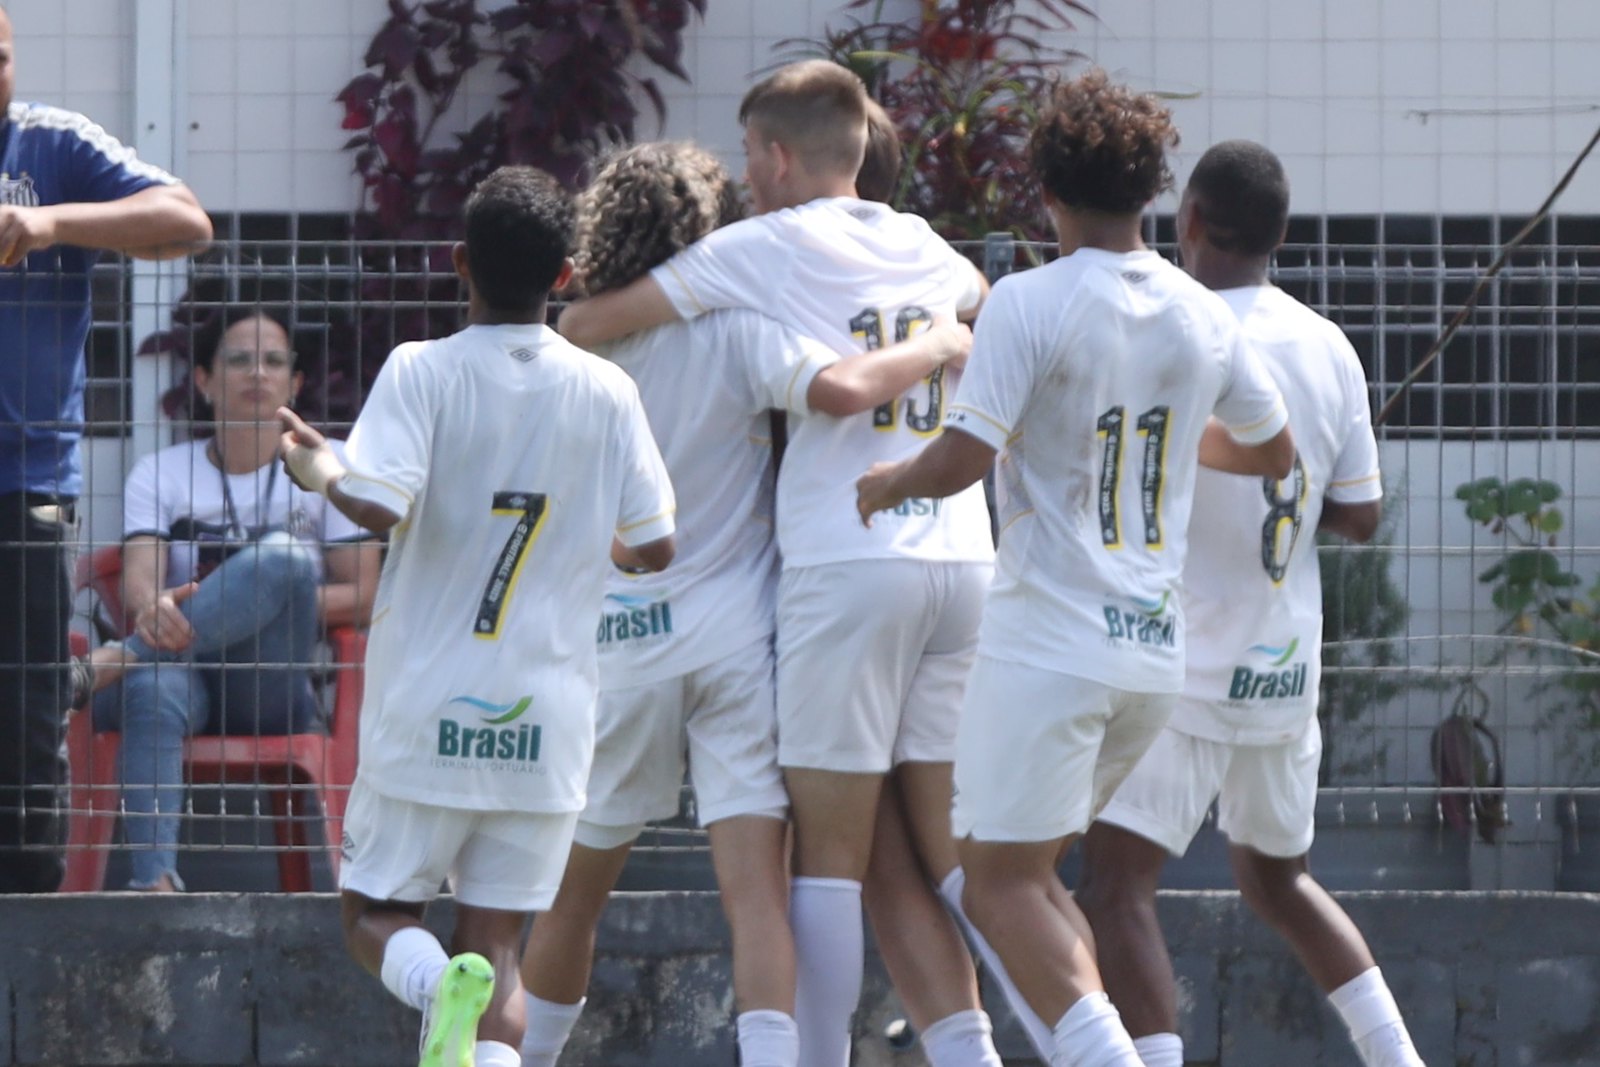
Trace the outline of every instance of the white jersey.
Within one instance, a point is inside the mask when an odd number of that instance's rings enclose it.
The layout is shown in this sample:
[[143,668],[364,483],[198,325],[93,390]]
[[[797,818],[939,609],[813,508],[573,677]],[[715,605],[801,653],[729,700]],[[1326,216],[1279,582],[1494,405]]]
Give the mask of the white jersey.
[[1371,424],[1365,377],[1356,354],[1338,327],[1273,286],[1231,289],[1220,293],[1241,320],[1245,334],[1283,391],[1298,454],[1295,472],[1281,483],[1200,470],[1190,532],[1192,544],[1186,567],[1184,605],[1191,632],[1184,692],[1195,700],[1182,702],[1171,723],[1181,730],[1210,740],[1246,743],[1281,743],[1298,737],[1316,711],[1321,664],[1322,597],[1315,533],[1325,499],[1346,503],[1370,502],[1381,497],[1378,451]]
[[1278,390],[1245,343],[1236,320],[1222,300],[1150,250],[1124,254],[1083,248],[1048,265],[1002,279],[979,318],[973,352],[947,424],[1002,450],[997,478],[1001,514],[1000,557],[980,632],[979,654],[1069,674],[1125,690],[1152,693],[1178,692],[1183,680],[1183,618],[1178,596],[1200,436],[1213,411],[1243,443],[1261,443],[1281,431],[1287,418]]
[[[837,352],[861,351],[902,341],[934,320],[977,306],[982,280],[974,266],[936,235],[922,218],[855,198],[824,198],[793,208],[768,213],[719,229],[651,272],[681,316],[688,318],[717,308],[742,307],[760,310]],[[890,404],[844,419],[818,414],[791,423],[790,441],[778,484],[778,538],[785,568],[876,557],[988,562],[994,557],[982,487],[974,486],[946,500],[913,499],[896,511],[878,516],[871,530],[862,527],[855,509],[855,479],[873,463],[911,457],[940,433],[949,385],[941,368]]]
[[[373,537],[329,504],[325,497],[295,487],[277,458],[253,472],[226,474],[207,457],[208,440],[197,440],[160,449],[141,458],[130,471],[124,490],[124,539],[147,534],[167,541],[166,585],[169,589],[203,577],[236,549],[270,532],[285,531],[312,548],[319,582],[323,579],[324,550],[335,543],[350,543]],[[329,441],[335,452],[343,456],[344,442]]]
[[384,365],[348,442],[350,472],[338,483],[345,493],[399,514],[377,593],[367,657],[359,774],[376,792],[436,806],[489,811],[563,812],[582,809],[593,746],[597,674],[594,634],[608,575],[613,535],[632,546],[665,537],[673,528],[671,488],[634,386],[623,371],[576,348],[542,325],[472,326],[444,340],[400,345]]
[[837,358],[832,352],[761,314],[745,310],[727,310],[645,331],[601,351],[634,378],[676,492],[686,504],[678,515],[677,550],[672,566],[663,572],[632,577],[617,571],[607,585],[605,607],[597,633],[603,689],[637,686],[677,677],[710,665],[773,633],[777,555],[773,539],[773,495],[769,408],[805,415],[807,392],[818,371]]

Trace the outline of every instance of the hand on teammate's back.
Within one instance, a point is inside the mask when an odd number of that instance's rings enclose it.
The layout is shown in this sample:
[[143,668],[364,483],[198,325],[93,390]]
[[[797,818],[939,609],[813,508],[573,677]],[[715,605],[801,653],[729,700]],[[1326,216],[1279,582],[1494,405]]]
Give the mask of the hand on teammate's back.
[[933,339],[937,350],[936,358],[939,364],[958,371],[964,368],[972,347],[973,337],[971,328],[964,323],[950,319],[938,318],[928,332],[928,336]]
[[856,483],[858,498],[857,503],[859,515],[864,526],[868,528],[872,527],[872,517],[876,512],[893,508],[906,498],[894,486],[895,478],[908,461],[876,463],[865,473],[859,477]]

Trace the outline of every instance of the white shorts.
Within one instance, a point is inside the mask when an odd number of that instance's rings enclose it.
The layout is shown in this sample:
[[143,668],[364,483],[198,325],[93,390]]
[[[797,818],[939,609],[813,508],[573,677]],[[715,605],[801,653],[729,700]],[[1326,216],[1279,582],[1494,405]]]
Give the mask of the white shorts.
[[1213,800],[1219,803],[1218,827],[1232,842],[1273,857],[1292,858],[1307,854],[1313,842],[1317,779],[1322,747],[1320,724],[1313,718],[1299,738],[1285,744],[1249,746],[1203,739],[1168,728],[1159,737],[1100,814],[1099,819],[1149,839],[1174,855],[1182,855],[1200,828]]
[[668,681],[601,692],[598,703],[595,754],[587,789],[589,800],[576,830],[576,841],[590,848],[610,848],[631,841],[646,823],[678,814],[686,761],[702,826],[746,814],[783,819],[789,803],[777,761],[774,655],[770,641],[765,638],[712,665]]
[[779,751],[782,766],[856,773],[883,773],[902,762],[948,762],[953,759],[955,735],[966,679],[975,655],[978,625],[993,569],[991,565],[881,558],[785,569],[779,585],[777,664]]
[[961,717],[954,771],[955,796],[951,824],[956,837],[999,842],[1046,842],[1083,832],[1165,725],[1176,699],[1175,694],[1136,693],[1050,670],[979,656],[972,672]]
[[375,900],[426,902],[435,898],[447,877],[458,902],[481,908],[523,912],[547,910],[553,902],[567,863],[578,813],[485,812],[441,807],[387,797],[374,791],[358,776],[351,792],[345,817],[339,887]]

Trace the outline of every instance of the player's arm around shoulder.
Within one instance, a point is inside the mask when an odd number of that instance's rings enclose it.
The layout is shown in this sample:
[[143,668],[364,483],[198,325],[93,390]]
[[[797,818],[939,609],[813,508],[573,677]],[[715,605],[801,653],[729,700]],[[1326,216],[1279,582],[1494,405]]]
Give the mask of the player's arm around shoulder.
[[621,288],[574,302],[562,311],[557,322],[557,330],[574,345],[587,349],[657,326],[678,320],[680,316],[660,284],[648,273]]
[[839,417],[858,414],[891,400],[944,367],[962,368],[971,349],[972,335],[970,328],[960,322],[940,321],[913,337],[888,347],[857,354],[844,354],[817,373],[807,390],[806,401],[812,411]]

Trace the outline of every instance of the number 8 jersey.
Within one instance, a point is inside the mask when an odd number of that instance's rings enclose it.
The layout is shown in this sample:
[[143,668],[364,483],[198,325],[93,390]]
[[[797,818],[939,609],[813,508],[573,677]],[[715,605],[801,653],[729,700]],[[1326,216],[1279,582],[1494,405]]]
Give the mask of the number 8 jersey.
[[552,812],[581,810],[593,751],[597,672],[595,630],[600,616],[613,536],[635,546],[673,532],[673,493],[634,384],[622,370],[573,346],[543,325],[472,326],[444,340],[401,345],[386,362],[349,439],[343,492],[399,513],[375,601],[361,714],[359,776],[380,794],[415,802],[470,810]]
[[1171,723],[1186,733],[1216,741],[1250,744],[1284,743],[1299,736],[1316,711],[1321,663],[1322,595],[1315,533],[1325,500],[1354,504],[1380,499],[1382,490],[1365,378],[1358,357],[1337,326],[1273,286],[1221,290],[1267,369],[1282,387],[1299,456],[1292,476],[1279,483],[1201,470],[1190,531],[1193,542],[1185,574],[1185,607],[1192,630],[1184,694]]
[[973,352],[945,426],[969,433],[1001,451],[997,478],[1001,528],[996,574],[980,631],[979,654],[1081,677],[1124,691],[1179,692],[1184,670],[1183,618],[1179,595],[1200,435],[1213,411],[1242,443],[1260,443],[1280,432],[1287,419],[1279,389],[1245,343],[1236,320],[1222,300],[1155,253],[1082,249],[1042,267],[1007,277],[996,285],[978,322]]

